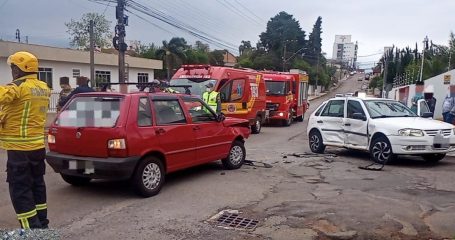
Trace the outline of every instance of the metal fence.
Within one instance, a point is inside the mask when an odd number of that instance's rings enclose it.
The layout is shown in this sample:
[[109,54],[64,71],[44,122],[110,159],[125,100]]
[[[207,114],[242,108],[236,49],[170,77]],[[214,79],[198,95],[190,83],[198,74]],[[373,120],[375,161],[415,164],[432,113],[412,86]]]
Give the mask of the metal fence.
[[49,101],[49,110],[47,111],[52,112],[54,113],[57,112],[57,107],[59,99],[59,92],[53,91],[55,92],[51,92],[50,100]]

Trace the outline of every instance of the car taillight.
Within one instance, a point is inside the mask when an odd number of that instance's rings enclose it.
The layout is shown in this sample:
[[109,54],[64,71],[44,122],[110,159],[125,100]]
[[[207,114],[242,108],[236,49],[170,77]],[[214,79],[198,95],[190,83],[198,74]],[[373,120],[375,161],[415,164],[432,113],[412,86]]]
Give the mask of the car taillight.
[[55,144],[55,136],[50,134],[48,134],[47,139],[48,143],[51,144]]
[[113,139],[108,141],[108,152],[109,156],[114,157],[127,157],[128,153],[127,155],[126,143],[125,139]]

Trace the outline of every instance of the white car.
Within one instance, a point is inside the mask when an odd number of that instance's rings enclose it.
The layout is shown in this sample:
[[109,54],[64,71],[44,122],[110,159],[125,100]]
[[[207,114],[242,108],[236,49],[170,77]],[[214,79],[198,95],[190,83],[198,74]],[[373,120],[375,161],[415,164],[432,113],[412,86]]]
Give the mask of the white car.
[[307,131],[311,151],[317,153],[323,153],[326,146],[332,146],[369,151],[374,161],[384,164],[393,160],[396,155],[418,155],[423,157],[426,161],[437,162],[444,158],[446,153],[455,150],[455,130],[453,125],[432,119],[425,100],[419,100],[417,114],[413,113],[410,109],[398,101],[378,98],[336,97],[323,102],[310,116]]

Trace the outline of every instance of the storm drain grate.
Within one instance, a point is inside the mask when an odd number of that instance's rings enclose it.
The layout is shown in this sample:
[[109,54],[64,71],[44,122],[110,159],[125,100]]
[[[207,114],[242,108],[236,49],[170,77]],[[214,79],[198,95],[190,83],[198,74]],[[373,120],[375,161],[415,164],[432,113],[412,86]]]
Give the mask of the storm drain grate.
[[240,218],[238,214],[232,213],[224,213],[217,219],[217,223],[222,226],[230,227],[234,228],[250,230],[254,229],[257,226],[258,222],[257,220],[249,219],[241,217]]

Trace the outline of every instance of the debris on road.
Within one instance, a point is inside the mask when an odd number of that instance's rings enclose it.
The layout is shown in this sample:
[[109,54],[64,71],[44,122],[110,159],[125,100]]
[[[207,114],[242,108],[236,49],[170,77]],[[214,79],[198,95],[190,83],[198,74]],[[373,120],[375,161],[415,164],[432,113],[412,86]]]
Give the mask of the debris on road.
[[365,166],[360,166],[357,168],[364,170],[377,171],[381,171],[384,167],[386,165],[382,164],[372,163],[372,164]]
[[57,240],[61,239],[59,234],[56,230],[50,229],[33,229],[25,230],[21,229],[13,230],[9,231],[0,229],[0,239],[3,240],[34,240],[38,239],[43,240]]
[[[271,168],[274,167],[270,164],[263,162],[251,160],[244,160],[244,164],[246,165],[260,167],[267,168]],[[260,165],[257,165],[258,164]]]

